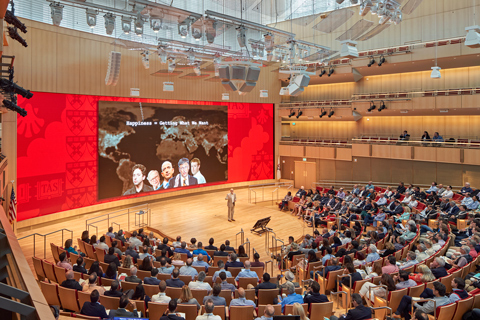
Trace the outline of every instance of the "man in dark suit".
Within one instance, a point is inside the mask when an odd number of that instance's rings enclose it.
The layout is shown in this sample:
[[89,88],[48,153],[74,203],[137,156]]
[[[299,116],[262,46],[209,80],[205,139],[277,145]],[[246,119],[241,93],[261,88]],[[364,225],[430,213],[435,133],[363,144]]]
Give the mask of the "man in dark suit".
[[85,274],[87,273],[87,271],[84,266],[84,260],[82,256],[80,256],[77,258],[76,265],[73,266],[73,271]]
[[236,252],[234,248],[230,246],[230,242],[231,241],[227,240],[225,242],[225,251],[233,251],[235,254]]
[[166,281],[167,287],[176,287],[181,288],[186,284],[181,280],[179,278],[180,273],[178,268],[175,268],[172,272],[172,279],[167,279]]
[[[257,296],[258,294],[258,290],[261,289],[275,289],[278,287],[277,283],[271,283],[270,280],[271,279],[269,274],[268,273],[264,273],[262,279],[263,277],[263,282],[262,282],[255,287],[255,291]],[[272,302],[273,304],[273,301]]]
[[83,289],[79,282],[74,279],[74,274],[73,270],[68,270],[66,273],[66,280],[61,283],[61,287],[64,287],[70,289],[75,289],[81,291]]
[[158,269],[156,268],[152,268],[151,273],[151,277],[145,277],[144,280],[144,284],[151,285],[158,285],[160,282],[160,280],[156,277],[158,273]]
[[231,253],[230,256],[230,261],[225,264],[225,268],[227,271],[229,267],[244,267],[244,265],[241,261],[237,261],[237,254],[235,253]]
[[137,268],[133,266],[130,269],[130,273],[131,275],[125,278],[125,281],[128,282],[132,282],[141,284],[142,282],[142,280],[136,276],[137,272]]
[[103,319],[108,317],[105,307],[101,305],[98,301],[99,301],[100,294],[99,294],[98,290],[93,290],[90,295],[90,302],[85,302],[82,308],[81,309],[80,314],[95,317],[99,317]]
[[355,309],[350,309],[347,314],[344,314],[339,318],[335,316],[331,316],[329,320],[361,320],[368,319],[372,318],[372,312],[370,308],[364,306],[363,303],[362,298],[359,293],[354,293],[351,297],[354,308]]
[[327,296],[319,293],[320,289],[320,286],[318,282],[314,281],[313,280],[307,292],[307,293],[304,297],[304,302],[309,304],[309,308],[311,303],[320,303],[327,302],[329,301]]
[[404,182],[400,182],[398,188],[397,186],[397,191],[401,194],[403,194],[406,190],[405,185],[404,187]]
[[[130,318],[135,317],[135,318],[139,317],[138,313],[135,307],[135,304],[130,302],[129,298],[125,296],[121,296],[119,304],[119,308],[116,310],[110,310],[109,314],[109,318],[119,317],[126,318]],[[127,310],[126,309],[126,308],[130,303],[135,309],[131,312]]]
[[175,299],[171,299],[169,303],[168,310],[168,314],[161,317],[160,320],[186,320],[182,317],[181,317],[175,312],[177,307],[177,300]]
[[431,262],[430,267],[432,273],[435,277],[437,279],[448,275],[448,273],[445,267],[445,260],[444,260],[439,257],[437,257]]
[[181,172],[176,176],[171,178],[168,183],[169,184],[168,188],[184,187],[185,186],[197,185],[198,184],[198,180],[194,177],[188,174],[190,168],[189,159],[187,158],[181,158],[178,163],[179,172]]
[[104,295],[106,296],[115,297],[121,297],[123,294],[119,285],[119,284],[118,280],[116,280],[111,283],[110,290],[106,291],[105,291]]
[[214,238],[210,238],[209,241],[209,245],[204,248],[206,250],[213,250],[217,251],[219,249],[215,246],[213,246],[214,242]]
[[[330,265],[323,268],[325,269],[318,271],[315,272],[315,277],[318,278],[318,276],[322,276],[322,278],[325,274],[325,278],[326,278],[329,272],[332,271],[336,271],[341,269],[341,266],[339,266],[339,259],[338,257],[334,257],[329,260],[330,261]],[[313,278],[313,271],[310,272],[310,277]]]
[[214,254],[214,256],[228,256],[228,252],[225,252],[226,248],[225,244],[222,244],[219,251],[215,251]]
[[[157,246],[158,250],[163,250],[165,248],[167,252],[168,256],[169,257],[173,256],[173,252],[168,244],[169,239],[165,237],[162,244],[160,244]],[[158,259],[157,261],[159,261]]]
[[399,200],[396,200],[390,204],[387,208],[387,210],[383,210],[387,213],[394,215],[402,214],[404,210]]
[[135,246],[131,244],[130,244],[128,248],[125,252],[125,256],[130,255],[134,261],[136,263],[139,256],[138,252],[135,250]]
[[343,277],[341,281],[342,285],[346,286],[347,287],[352,288],[355,282],[363,279],[360,273],[356,271],[354,265],[352,264],[347,264],[346,270],[351,276],[351,284],[350,281],[350,277]]
[[110,247],[108,251],[108,254],[105,255],[104,262],[108,264],[109,264],[112,262],[114,262],[118,268],[119,267],[121,266],[121,265],[118,258],[115,253],[115,249],[114,247]]

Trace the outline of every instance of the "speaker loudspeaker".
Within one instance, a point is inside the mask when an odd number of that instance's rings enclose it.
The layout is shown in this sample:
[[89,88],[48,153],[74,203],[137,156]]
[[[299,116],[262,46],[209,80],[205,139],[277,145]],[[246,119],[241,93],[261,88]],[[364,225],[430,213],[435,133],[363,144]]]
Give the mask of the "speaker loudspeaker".
[[256,67],[249,67],[246,77],[246,81],[249,82],[257,82],[257,81],[259,77],[260,72],[260,68]]
[[109,57],[109,62],[107,70],[106,78],[105,79],[105,83],[107,86],[110,85],[116,86],[117,82],[118,84],[120,70],[121,60],[121,53],[119,52],[111,51]]
[[232,91],[236,91],[237,89],[234,83],[230,81],[223,81],[221,82],[225,89],[228,90]]
[[232,74],[230,79],[233,80],[245,80],[246,74],[246,67],[242,66],[232,66]]
[[220,66],[218,69],[219,78],[220,78],[225,81],[231,80],[230,79],[230,70],[228,66]]

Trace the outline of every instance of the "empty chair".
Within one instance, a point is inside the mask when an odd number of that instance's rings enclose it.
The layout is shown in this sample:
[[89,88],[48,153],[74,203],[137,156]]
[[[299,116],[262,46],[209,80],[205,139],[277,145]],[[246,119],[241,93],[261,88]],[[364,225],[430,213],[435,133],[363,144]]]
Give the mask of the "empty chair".
[[80,310],[78,305],[77,296],[77,290],[73,289],[64,288],[59,286],[58,288],[59,296],[61,303],[62,306],[64,310],[69,310],[73,312],[77,312],[77,314]]
[[54,265],[45,260],[42,260],[42,263],[43,269],[48,280],[59,283],[58,282],[56,278],[54,269]]
[[173,299],[179,299],[181,294],[182,288],[168,287],[167,286],[165,293],[166,291],[166,295]]
[[60,306],[61,304],[58,295],[58,291],[57,284],[52,284],[42,281],[40,281],[40,287],[44,296],[46,300],[49,305],[56,305]]
[[43,281],[46,278],[45,273],[43,269],[42,262],[42,260],[36,257],[32,257],[34,268],[36,274],[39,281]]
[[310,307],[310,319],[313,320],[322,320],[325,318],[330,318],[333,314],[333,301],[329,301],[331,302],[319,303],[312,303]]
[[[258,292],[258,305],[262,305],[273,304],[274,299],[277,297],[279,291],[277,290],[279,289],[259,289]],[[259,313],[260,316],[264,314],[263,313]]]

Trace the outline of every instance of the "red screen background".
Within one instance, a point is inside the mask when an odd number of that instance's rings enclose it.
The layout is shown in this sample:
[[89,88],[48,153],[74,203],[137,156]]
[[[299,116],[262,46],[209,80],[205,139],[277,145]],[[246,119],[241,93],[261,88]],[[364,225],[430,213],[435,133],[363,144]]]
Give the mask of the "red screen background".
[[228,181],[223,183],[274,179],[274,155],[273,104],[213,102],[129,98],[35,92],[33,97],[29,100],[19,97],[18,105],[29,113],[25,118],[19,116],[17,128],[17,178],[16,184],[18,207],[18,221],[67,210],[118,200],[119,198],[102,201],[97,201],[97,164],[98,150],[97,146],[98,100],[111,101],[203,105],[228,105]]

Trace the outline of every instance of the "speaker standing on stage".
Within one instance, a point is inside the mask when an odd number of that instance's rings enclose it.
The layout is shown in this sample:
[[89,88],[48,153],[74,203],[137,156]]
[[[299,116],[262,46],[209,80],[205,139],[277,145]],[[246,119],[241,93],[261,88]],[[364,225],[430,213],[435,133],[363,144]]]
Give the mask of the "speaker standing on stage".
[[226,201],[227,199],[228,215],[228,222],[235,221],[233,218],[234,213],[234,209],[236,200],[236,194],[235,194],[233,189],[230,189],[230,193],[228,193],[225,199]]

